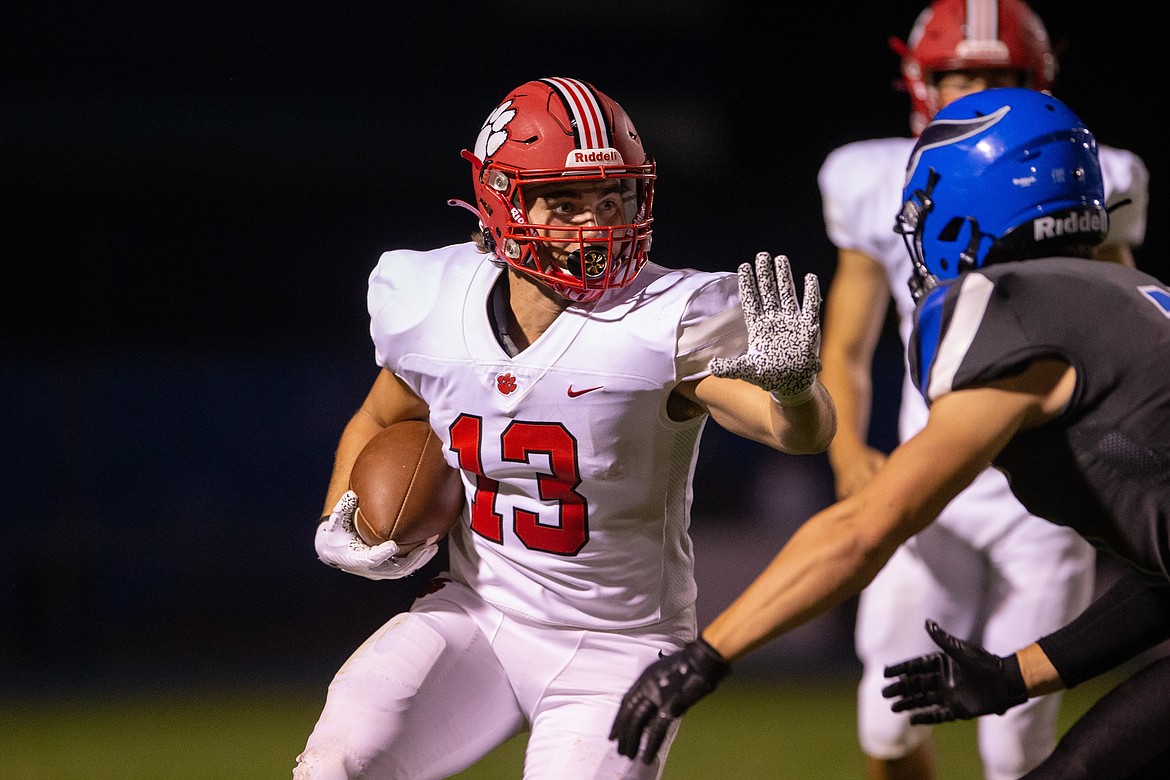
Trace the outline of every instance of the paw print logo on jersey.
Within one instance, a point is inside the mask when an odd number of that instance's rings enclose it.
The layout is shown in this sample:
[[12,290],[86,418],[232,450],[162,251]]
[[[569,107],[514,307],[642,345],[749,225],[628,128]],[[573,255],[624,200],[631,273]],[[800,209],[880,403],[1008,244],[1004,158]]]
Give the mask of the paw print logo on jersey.
[[485,160],[495,153],[504,143],[508,137],[506,126],[516,116],[516,112],[512,107],[512,100],[507,100],[493,111],[486,120],[477,137],[474,148],[474,155],[481,160]]
[[501,394],[508,395],[516,391],[517,387],[517,382],[515,377],[509,373],[497,375],[496,379],[497,389]]

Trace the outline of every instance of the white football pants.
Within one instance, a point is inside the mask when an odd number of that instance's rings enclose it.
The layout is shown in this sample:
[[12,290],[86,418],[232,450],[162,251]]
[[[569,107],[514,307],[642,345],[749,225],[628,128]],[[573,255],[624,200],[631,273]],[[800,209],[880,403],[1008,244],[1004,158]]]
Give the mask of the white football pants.
[[620,757],[608,735],[622,696],[648,664],[682,647],[696,632],[694,611],[649,628],[614,633],[543,626],[519,620],[487,605],[467,586],[444,579],[442,586],[419,598],[408,612],[394,616],[359,647],[336,674],[329,687],[326,704],[293,773],[295,780],[339,780],[351,778],[410,780],[448,777],[465,769],[515,735],[529,728],[523,780],[658,779],[678,727],[677,721],[653,765]]
[[[894,713],[880,691],[892,681],[884,678],[884,666],[938,650],[923,626],[928,617],[950,633],[977,643],[999,656],[1015,651],[1071,621],[1092,599],[1095,554],[1091,546],[1072,531],[1025,514],[998,538],[979,548],[937,521],[900,548],[860,597],[856,627],[856,650],[865,668],[859,688],[858,719],[860,746],[867,755],[881,759],[896,759],[916,748],[929,732],[929,726],[910,726],[908,713]],[[999,716],[984,716],[978,722],[978,744],[987,780],[1015,780],[1042,761],[1055,748],[1060,693],[1033,699]],[[1004,509],[981,505],[976,511],[1003,513]],[[965,510],[954,503],[945,511]]]

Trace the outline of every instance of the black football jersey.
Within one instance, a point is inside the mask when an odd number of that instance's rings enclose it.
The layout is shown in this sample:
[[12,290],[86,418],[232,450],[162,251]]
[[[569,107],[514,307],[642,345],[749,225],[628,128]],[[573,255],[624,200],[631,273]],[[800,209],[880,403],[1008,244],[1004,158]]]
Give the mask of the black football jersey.
[[1075,367],[1078,381],[1068,408],[1060,416],[1038,428],[1018,433],[992,463],[1007,475],[1013,492],[1032,513],[1076,530],[1099,548],[1116,554],[1141,571],[1166,579],[1170,574],[1170,287],[1145,273],[1119,265],[1074,258],[1049,258],[995,265],[968,273],[934,290],[917,308],[909,362],[913,378],[928,404],[951,391],[979,385],[1021,370],[1031,359],[1056,355]]

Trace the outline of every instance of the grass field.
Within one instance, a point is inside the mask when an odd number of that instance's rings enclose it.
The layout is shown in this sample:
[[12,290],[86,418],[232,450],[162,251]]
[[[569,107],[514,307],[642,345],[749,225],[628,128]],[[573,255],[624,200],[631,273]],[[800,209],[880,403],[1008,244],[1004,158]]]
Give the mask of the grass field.
[[[267,690],[218,695],[142,696],[119,699],[93,697],[77,701],[8,700],[0,704],[0,780],[254,780],[290,777],[293,761],[318,714],[323,691]],[[671,780],[785,778],[828,780],[861,778],[861,766],[854,734],[853,685],[851,681],[763,682],[731,678],[714,694],[687,714],[664,775]],[[945,780],[980,780],[972,722],[941,725],[936,731]],[[524,740],[517,737],[459,776],[460,780],[519,780]],[[1066,693],[1062,730],[1117,680],[1106,678]]]

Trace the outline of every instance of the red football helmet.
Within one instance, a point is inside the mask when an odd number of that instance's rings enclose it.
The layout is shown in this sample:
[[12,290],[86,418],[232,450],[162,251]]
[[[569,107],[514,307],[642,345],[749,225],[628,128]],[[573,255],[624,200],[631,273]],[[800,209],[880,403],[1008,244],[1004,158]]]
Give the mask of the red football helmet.
[[[631,282],[647,261],[651,240],[653,184],[656,176],[654,160],[646,155],[635,127],[622,107],[588,83],[568,78],[546,78],[525,83],[511,92],[487,118],[476,141],[474,151],[462,153],[472,164],[476,211],[480,219],[485,245],[497,260],[534,277],[571,300],[585,302],[595,300],[607,289],[619,288]],[[524,191],[531,185],[553,182],[580,182],[611,180],[617,181],[626,217],[622,225],[587,225],[575,228],[534,224],[529,217]],[[542,256],[538,245],[555,243],[579,245],[561,266]]]
[[919,15],[906,44],[895,38],[891,39],[891,45],[902,58],[902,74],[912,102],[911,129],[917,136],[939,109],[936,79],[941,72],[977,68],[1009,69],[1018,71],[1022,77],[1019,86],[1040,90],[1048,90],[1056,77],[1057,65],[1044,24],[1031,8],[1021,0],[936,0]]

